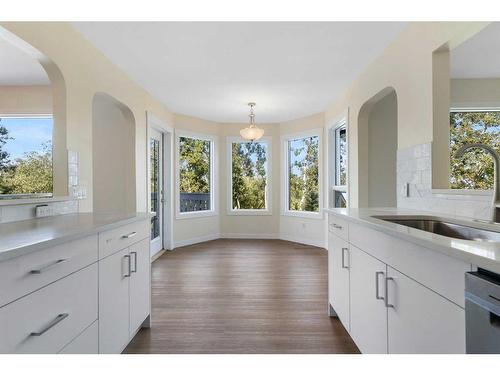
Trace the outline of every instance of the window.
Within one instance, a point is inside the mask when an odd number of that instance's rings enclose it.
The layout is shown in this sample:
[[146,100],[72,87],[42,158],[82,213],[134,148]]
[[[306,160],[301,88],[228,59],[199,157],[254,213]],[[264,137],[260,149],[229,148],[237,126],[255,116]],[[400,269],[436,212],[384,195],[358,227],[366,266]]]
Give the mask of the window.
[[343,119],[329,129],[329,159],[330,163],[333,167],[329,182],[331,190],[330,204],[334,207],[347,207],[347,201],[347,132],[346,121]]
[[481,150],[474,149],[466,153],[463,158],[457,159],[455,155],[456,150],[463,145],[469,143],[481,143],[486,144],[492,147],[498,152],[500,152],[500,110],[464,110],[454,109],[450,111],[450,151],[451,169],[450,184],[452,189],[471,189],[482,190],[493,189],[493,182],[494,176],[493,161],[490,155]]
[[53,171],[52,148],[53,121],[52,116],[11,116],[7,117],[0,117],[0,199],[39,197],[51,197],[53,192]]
[[186,217],[190,215],[214,214],[215,210],[214,199],[215,195],[214,188],[215,183],[214,158],[214,140],[206,136],[186,134],[177,135],[178,185],[178,207],[177,211],[178,217]]
[[229,175],[229,190],[231,193],[229,197],[228,206],[230,214],[270,214],[270,188],[271,184],[270,175],[270,142],[268,138],[263,138],[258,141],[252,142],[247,142],[237,138],[228,138],[228,164],[230,168]]
[[284,166],[285,176],[284,187],[285,189],[284,194],[285,200],[284,205],[286,214],[302,216],[320,216],[320,204],[321,200],[320,193],[321,190],[319,161],[321,157],[320,153],[321,133],[321,129],[310,133],[285,138],[283,143],[284,149]]

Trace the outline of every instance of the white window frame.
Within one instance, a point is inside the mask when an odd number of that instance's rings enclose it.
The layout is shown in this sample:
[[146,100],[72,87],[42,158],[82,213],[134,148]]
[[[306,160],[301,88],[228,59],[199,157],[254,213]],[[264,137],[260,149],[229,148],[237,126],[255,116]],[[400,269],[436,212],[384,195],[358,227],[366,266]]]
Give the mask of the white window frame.
[[[341,117],[334,121],[326,128],[327,137],[330,137],[330,131],[333,130],[334,144],[333,148],[334,160],[334,165],[329,167],[329,171],[326,173],[333,173],[333,180],[336,181],[340,180],[340,172],[338,166],[339,165],[338,152],[339,147],[338,144],[338,134],[341,129],[345,127],[346,133],[346,146],[347,160],[346,181],[346,185],[336,185],[335,183],[328,187],[329,191],[328,198],[328,207],[334,208],[334,196],[336,191],[346,193],[347,195],[347,199],[346,206],[349,207],[349,169],[349,146],[348,142],[349,136],[349,131],[348,110]],[[327,183],[331,183],[329,177]],[[332,193],[332,197],[330,197],[330,192]],[[332,198],[332,202],[330,202],[330,198]]]
[[263,137],[255,142],[265,143],[267,147],[267,151],[266,156],[267,160],[266,189],[265,195],[266,207],[265,209],[233,209],[232,204],[232,143],[248,143],[248,141],[240,137],[226,137],[227,147],[227,184],[228,188],[227,199],[227,215],[244,215],[249,216],[272,215],[272,137]]
[[[323,219],[323,156],[323,128],[316,128],[307,131],[284,135],[281,136],[281,164],[282,168],[281,179],[282,192],[281,215],[287,216],[316,219]],[[301,211],[289,210],[288,204],[289,200],[289,192],[288,153],[288,141],[314,136],[318,136],[319,151],[318,154],[318,176],[319,208],[318,212]]]
[[[218,173],[217,168],[217,147],[218,137],[216,136],[180,130],[175,130],[175,149],[176,171],[176,186],[175,190],[176,194],[176,219],[184,219],[206,217],[214,216],[218,215],[218,204],[217,177]],[[186,212],[180,212],[180,170],[179,166],[180,156],[180,138],[183,137],[198,139],[211,142],[210,143],[210,210]]]

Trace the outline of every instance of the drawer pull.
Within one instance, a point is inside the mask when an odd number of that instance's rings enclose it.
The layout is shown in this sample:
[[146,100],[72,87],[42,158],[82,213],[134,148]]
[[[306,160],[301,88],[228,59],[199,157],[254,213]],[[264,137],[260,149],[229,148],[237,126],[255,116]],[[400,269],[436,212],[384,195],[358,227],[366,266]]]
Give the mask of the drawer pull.
[[134,269],[129,272],[132,273],[136,273],[137,271],[137,252],[134,251],[129,254],[134,254]]
[[128,270],[128,274],[125,274],[124,277],[130,277],[132,272],[131,269],[131,256],[129,255],[124,255],[124,259],[125,257],[128,261],[128,265],[127,270]]
[[122,235],[121,238],[124,239],[128,239],[133,237],[137,235],[137,232],[133,231],[135,232],[128,233],[130,234]]
[[64,313],[57,315],[57,317],[45,327],[45,328],[38,332],[34,332],[30,333],[30,336],[40,336],[42,335],[55,326],[63,320],[67,318],[70,315],[67,313]]
[[340,229],[344,228],[340,225],[334,223],[330,225],[332,226],[336,229],[342,230]]
[[30,274],[40,274],[48,270],[57,265],[59,265],[67,261],[69,259],[59,259],[53,263],[38,269],[30,271]]

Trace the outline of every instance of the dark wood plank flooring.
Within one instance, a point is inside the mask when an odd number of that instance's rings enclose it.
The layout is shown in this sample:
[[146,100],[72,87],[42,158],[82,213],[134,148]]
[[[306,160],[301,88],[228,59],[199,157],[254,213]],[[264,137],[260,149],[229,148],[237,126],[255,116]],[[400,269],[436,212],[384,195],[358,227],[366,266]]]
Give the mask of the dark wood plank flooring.
[[327,250],[280,240],[235,240],[223,239],[185,247],[166,253],[152,264],[152,329],[141,329],[124,353],[357,353],[358,349],[338,320],[327,316]]

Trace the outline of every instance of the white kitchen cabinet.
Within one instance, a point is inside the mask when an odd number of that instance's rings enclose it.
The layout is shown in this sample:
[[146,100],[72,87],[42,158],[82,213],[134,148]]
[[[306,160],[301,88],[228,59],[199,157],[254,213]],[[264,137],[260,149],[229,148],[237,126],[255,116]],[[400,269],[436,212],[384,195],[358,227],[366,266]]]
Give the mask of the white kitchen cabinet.
[[129,249],[130,257],[132,264],[130,282],[130,332],[132,336],[141,326],[149,314],[150,310],[150,257],[149,246],[150,240],[147,238],[133,245]]
[[385,303],[385,291],[384,284],[386,273],[386,265],[380,261],[363,251],[351,245],[350,250],[350,332],[351,336],[362,353],[387,353],[387,309]]
[[388,267],[387,293],[388,303],[388,353],[465,353],[465,312],[462,308],[392,268]]
[[60,351],[59,354],[98,354],[98,321],[96,320],[91,326],[86,328],[82,333]]
[[350,329],[350,307],[349,294],[350,282],[349,269],[350,265],[349,246],[347,242],[334,234],[329,233],[329,243],[328,247],[329,253],[329,274],[331,277],[330,289],[329,294],[331,304],[345,328],[349,331]]
[[127,248],[99,261],[99,349],[100,353],[120,353],[125,347],[129,341],[130,311],[130,299],[129,282],[130,274],[130,258],[129,249]]

